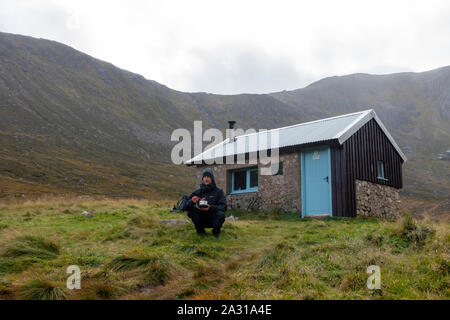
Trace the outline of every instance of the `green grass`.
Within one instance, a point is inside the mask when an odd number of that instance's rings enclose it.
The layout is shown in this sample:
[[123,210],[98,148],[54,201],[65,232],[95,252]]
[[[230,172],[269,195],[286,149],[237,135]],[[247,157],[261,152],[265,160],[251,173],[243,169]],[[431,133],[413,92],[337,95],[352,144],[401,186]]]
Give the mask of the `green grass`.
[[36,279],[30,281],[19,289],[19,298],[27,300],[62,300],[67,298],[67,296],[64,289],[47,280]]
[[14,239],[12,244],[6,246],[6,249],[2,252],[1,256],[8,258],[14,258],[26,256],[38,259],[54,259],[59,253],[59,247],[53,242],[42,237],[32,236],[21,236],[15,239]]
[[140,252],[133,252],[130,254],[120,255],[112,260],[107,267],[114,271],[126,271],[138,269],[146,285],[160,285],[166,283],[166,281],[170,279],[172,266],[171,266],[170,262],[158,255],[150,255]]
[[[210,234],[203,237],[197,235],[192,225],[165,226],[159,222],[164,219],[188,219],[184,213],[168,213],[174,203],[139,200],[124,200],[57,199],[6,205],[0,205],[0,223],[9,227],[0,229],[0,298],[11,299],[449,299],[450,241],[448,222],[416,221],[408,215],[396,222],[357,218],[299,219],[297,214],[266,212],[248,213],[233,210],[232,215],[240,218],[235,222],[225,222],[221,238],[217,239]],[[80,291],[65,289],[67,267],[74,264],[80,267],[82,275]],[[366,271],[369,265],[378,265],[381,269],[381,290],[371,291],[366,286],[368,275]],[[81,215],[82,210],[94,210],[94,217],[90,218]]]

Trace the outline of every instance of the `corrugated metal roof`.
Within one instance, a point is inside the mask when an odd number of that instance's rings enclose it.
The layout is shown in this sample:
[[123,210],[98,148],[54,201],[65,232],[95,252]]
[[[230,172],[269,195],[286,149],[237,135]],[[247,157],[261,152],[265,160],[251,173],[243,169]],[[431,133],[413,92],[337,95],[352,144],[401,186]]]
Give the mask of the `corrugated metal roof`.
[[227,139],[189,160],[185,164],[201,163],[201,161],[210,160],[227,156],[231,156],[240,154],[290,146],[307,144],[336,139],[341,144],[372,118],[376,120],[405,162],[406,158],[392,137],[379,119],[374,110],[369,110],[323,119],[289,126],[250,134],[246,134],[238,136],[231,142]]

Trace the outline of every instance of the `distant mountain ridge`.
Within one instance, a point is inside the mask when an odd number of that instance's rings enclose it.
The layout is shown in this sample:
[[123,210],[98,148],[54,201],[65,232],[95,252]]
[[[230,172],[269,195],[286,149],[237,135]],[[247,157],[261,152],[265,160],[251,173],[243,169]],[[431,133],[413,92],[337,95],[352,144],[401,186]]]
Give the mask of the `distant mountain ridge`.
[[401,73],[385,75],[353,74],[345,76],[324,78],[302,89],[266,94],[219,95],[204,93],[188,93],[177,91],[133,73],[123,70],[59,43],[52,41],[4,33],[0,33],[0,197],[46,193],[89,194],[106,194],[112,196],[169,196],[178,195],[193,188],[195,183],[192,173],[189,169],[171,164],[170,159],[171,142],[170,135],[175,128],[192,129],[194,120],[203,120],[204,129],[210,127],[225,128],[228,120],[237,120],[240,128],[273,128],[366,109],[373,107],[409,158],[404,167],[405,196],[436,201],[438,211],[449,210],[450,146],[450,66],[422,73]]

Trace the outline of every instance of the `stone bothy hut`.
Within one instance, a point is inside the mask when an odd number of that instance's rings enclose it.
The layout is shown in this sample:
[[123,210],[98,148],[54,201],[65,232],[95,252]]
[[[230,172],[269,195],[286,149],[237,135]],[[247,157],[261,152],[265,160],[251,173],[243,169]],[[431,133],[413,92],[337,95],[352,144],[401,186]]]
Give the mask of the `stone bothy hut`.
[[[247,210],[276,210],[298,212],[303,217],[327,215],[340,217],[373,216],[394,219],[398,213],[399,191],[402,187],[402,165],[407,159],[393,138],[373,109],[285,127],[228,138],[184,163],[197,169],[197,177],[201,179],[201,171],[207,166],[214,170],[216,183],[225,191],[229,207]],[[261,150],[272,156],[274,148],[278,148],[278,161],[263,165],[260,160]],[[270,166],[275,169],[269,175],[261,173],[261,168]],[[250,155],[257,153],[257,161],[251,161]],[[237,158],[242,160],[236,164]],[[235,159],[230,164],[229,159]]]

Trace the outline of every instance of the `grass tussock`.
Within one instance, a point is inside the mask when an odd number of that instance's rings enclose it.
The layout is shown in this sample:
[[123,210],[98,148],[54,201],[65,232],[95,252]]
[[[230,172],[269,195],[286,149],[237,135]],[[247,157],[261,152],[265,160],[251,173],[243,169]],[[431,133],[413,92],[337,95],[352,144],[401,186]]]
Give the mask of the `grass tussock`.
[[398,234],[408,243],[416,247],[423,247],[423,245],[435,235],[435,230],[428,226],[417,223],[414,219],[411,214],[403,215],[400,221],[400,226],[398,230]]
[[209,288],[216,287],[225,280],[227,276],[220,267],[212,264],[205,263],[200,260],[195,264],[197,264],[194,272],[193,279],[195,279],[194,286],[198,288]]
[[366,239],[370,244],[375,246],[380,247],[383,245],[384,238],[383,235],[375,234],[368,234],[366,237]]
[[21,287],[19,291],[19,298],[26,300],[63,300],[67,299],[67,295],[64,289],[60,286],[51,281],[40,279],[36,279],[30,281]]
[[152,263],[147,266],[144,270],[143,276],[142,278],[145,284],[145,285],[154,286],[162,285],[166,284],[169,279],[171,279],[173,271],[173,268],[169,262],[165,260],[159,260]]
[[295,248],[286,241],[282,241],[269,250],[266,250],[258,265],[259,268],[279,266],[281,264],[287,259],[287,257],[295,251]]
[[26,259],[8,258],[3,257],[0,261],[0,274],[10,274],[19,273],[26,269],[34,263],[36,262],[34,261],[36,260],[24,258]]
[[27,257],[39,259],[53,259],[57,257],[60,253],[60,249],[58,245],[51,240],[38,236],[20,236],[15,239],[11,245],[7,246],[1,254],[2,257],[9,258]]
[[159,225],[160,219],[159,221],[159,216],[155,215],[151,215],[140,213],[132,216],[128,221],[128,225],[140,228],[151,228],[156,226]]
[[151,263],[157,259],[150,257],[132,257],[124,255],[121,255],[121,256],[114,258],[112,262],[109,264],[109,268],[110,268],[115,271],[121,271],[130,270],[144,266],[145,266]]
[[82,291],[81,298],[84,300],[106,300],[114,298],[120,294],[120,288],[109,283],[100,281],[90,284]]
[[160,258],[156,256],[149,255],[139,250],[132,252],[120,255],[113,259],[108,265],[111,270],[118,271],[122,271],[131,270],[151,264],[157,262]]
[[174,269],[173,265],[166,259],[157,255],[151,255],[138,251],[137,251],[122,255],[115,258],[108,264],[108,268],[114,271],[127,271],[139,269],[140,276],[143,285],[150,286],[164,285],[172,276]]
[[354,291],[361,290],[366,284],[367,278],[365,274],[360,272],[354,271],[353,272],[349,272],[344,275],[340,285],[340,289],[344,291]]

